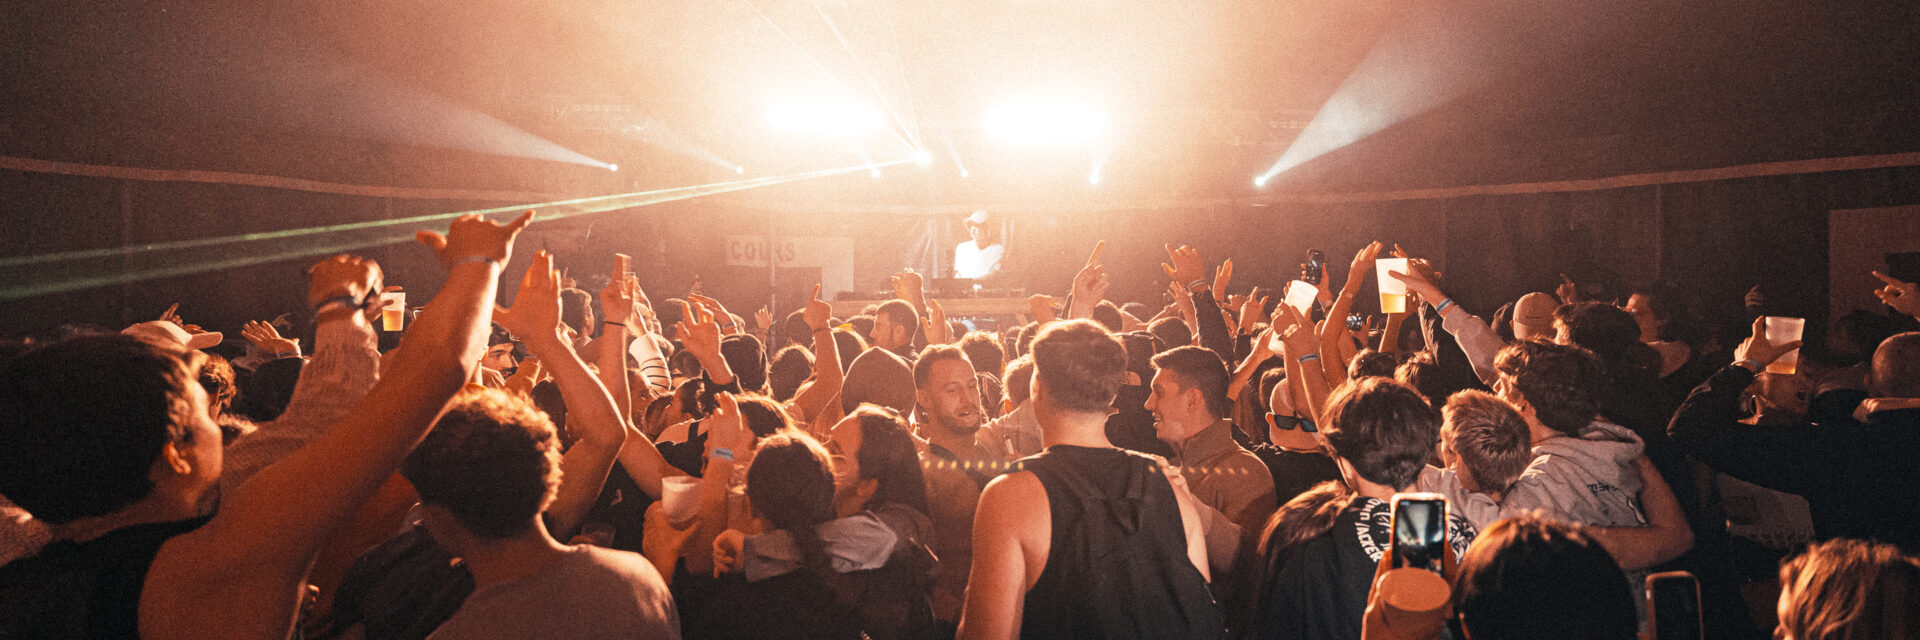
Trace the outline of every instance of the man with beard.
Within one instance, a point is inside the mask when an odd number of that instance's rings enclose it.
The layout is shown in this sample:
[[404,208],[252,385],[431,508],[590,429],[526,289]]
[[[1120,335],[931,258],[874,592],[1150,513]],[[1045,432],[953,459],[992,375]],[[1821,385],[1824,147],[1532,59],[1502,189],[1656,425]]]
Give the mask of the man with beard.
[[931,345],[921,352],[913,368],[917,403],[916,426],[927,485],[927,495],[935,530],[932,548],[941,561],[934,575],[933,605],[936,618],[944,622],[957,622],[964,595],[971,558],[972,523],[981,488],[1005,466],[1001,456],[976,442],[976,433],[985,423],[977,377],[964,351],[952,345]]

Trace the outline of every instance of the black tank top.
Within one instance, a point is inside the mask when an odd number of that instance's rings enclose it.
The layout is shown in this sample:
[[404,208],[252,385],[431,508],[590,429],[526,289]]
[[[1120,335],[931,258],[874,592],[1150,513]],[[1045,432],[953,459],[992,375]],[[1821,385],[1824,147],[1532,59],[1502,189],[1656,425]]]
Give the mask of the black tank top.
[[120,640],[138,638],[138,609],[145,577],[161,546],[171,538],[200,528],[211,516],[186,520],[126,527],[84,543],[65,541],[51,543],[38,554],[0,567],[0,638]]
[[1119,449],[1056,445],[1021,462],[1024,470],[1035,473],[1046,490],[1053,526],[1047,564],[1026,596],[1022,627],[1023,638],[1223,638],[1224,617],[1204,577],[1189,559],[1180,512],[1171,487],[1154,459]]

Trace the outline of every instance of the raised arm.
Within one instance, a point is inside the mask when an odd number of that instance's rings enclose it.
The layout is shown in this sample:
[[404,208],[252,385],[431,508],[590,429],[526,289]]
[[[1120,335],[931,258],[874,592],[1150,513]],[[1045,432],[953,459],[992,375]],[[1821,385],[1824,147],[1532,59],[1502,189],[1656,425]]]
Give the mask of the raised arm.
[[1283,304],[1276,310],[1271,329],[1280,335],[1285,349],[1284,357],[1287,374],[1287,383],[1295,390],[1293,396],[1305,399],[1307,417],[1317,424],[1321,423],[1321,413],[1332,390],[1317,364],[1320,358],[1318,341],[1307,318],[1291,305]]
[[499,268],[510,256],[513,239],[532,217],[530,212],[504,227],[470,214],[454,221],[447,236],[422,231],[420,237],[451,271],[445,284],[402,341],[392,364],[372,390],[340,423],[303,448],[263,470],[224,499],[219,513],[205,527],[169,541],[155,558],[140,603],[140,632],[146,638],[278,637],[287,635],[296,617],[302,584],[319,548],[396,469],[470,375],[484,348]]
[[1477,377],[1485,384],[1491,385],[1497,376],[1493,366],[1495,357],[1505,344],[1484,320],[1463,310],[1441,291],[1431,280],[1430,269],[1423,265],[1411,268],[1412,273],[1391,272],[1387,275],[1405,283],[1409,292],[1432,304],[1441,317],[1443,326],[1453,337],[1471,365]]
[[1348,363],[1347,348],[1351,345],[1350,332],[1345,323],[1367,274],[1373,269],[1374,261],[1383,246],[1376,240],[1357,252],[1350,266],[1348,275],[1327,316],[1319,327],[1320,353],[1327,358],[1321,361],[1323,373],[1330,388],[1337,387],[1346,381]]
[[1091,317],[1093,308],[1101,302],[1110,285],[1110,280],[1100,260],[1105,244],[1103,239],[1097,243],[1087,262],[1074,278],[1072,286],[1071,307],[1067,311],[1068,319]]
[[1736,362],[1720,370],[1691,392],[1672,418],[1667,431],[1677,447],[1717,471],[1777,491],[1802,494],[1825,479],[1845,475],[1848,455],[1820,455],[1830,449],[1834,436],[1806,426],[1763,428],[1741,423],[1739,404],[1743,393],[1766,365],[1800,345],[1799,341],[1776,345],[1765,338],[1764,317],[1755,320],[1752,335],[1735,350]]
[[[1163,269],[1174,283],[1184,289],[1191,308],[1191,320],[1197,344],[1214,351],[1224,360],[1232,360],[1234,339],[1211,289],[1214,285],[1208,282],[1203,261],[1198,251],[1189,246],[1174,247],[1168,245],[1169,264],[1163,264]],[[1216,271],[1215,282],[1223,285],[1230,276],[1231,268],[1223,266],[1224,271]]]
[[809,424],[840,392],[845,377],[841,367],[839,349],[831,328],[831,305],[819,299],[822,285],[816,284],[803,311],[803,319],[811,330],[814,355],[813,381],[793,400],[801,424]]
[[682,302],[683,318],[677,325],[677,332],[685,349],[694,354],[710,381],[722,387],[736,386],[736,379],[720,349],[722,330],[716,319],[716,312],[704,305],[692,305]]
[[[570,538],[600,493],[607,476],[629,433],[615,400],[565,338],[560,320],[559,279],[550,255],[541,250],[522,279],[512,309],[496,309],[494,321],[514,335],[550,370],[568,409],[568,426],[575,440],[561,459],[562,483],[547,512],[552,533],[559,539]],[[651,492],[658,491],[656,476]]]
[[[260,470],[300,448],[334,425],[367,394],[378,378],[379,354],[375,347],[375,335],[367,316],[338,302],[315,316],[317,324],[313,354],[301,371],[290,401],[281,415],[225,448],[221,481],[223,491],[232,491]],[[369,260],[341,256],[321,262],[310,270],[309,300],[324,305],[333,300],[356,299],[365,291],[369,297],[381,290],[382,278],[378,265]],[[269,323],[251,323],[242,334],[268,350],[297,349],[297,344],[280,337]]]
[[1595,527],[1589,528],[1624,570],[1631,571],[1647,568],[1677,558],[1692,546],[1693,534],[1685,515],[1671,488],[1648,458],[1641,456],[1637,461],[1643,483],[1640,502],[1649,523],[1643,527]]

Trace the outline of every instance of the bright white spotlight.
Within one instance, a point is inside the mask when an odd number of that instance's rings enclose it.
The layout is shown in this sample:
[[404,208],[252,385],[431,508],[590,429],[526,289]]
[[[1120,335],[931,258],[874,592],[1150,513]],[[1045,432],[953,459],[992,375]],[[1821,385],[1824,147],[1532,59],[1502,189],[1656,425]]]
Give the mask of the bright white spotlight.
[[964,168],[961,169],[959,174],[962,179],[970,178],[970,172]]
[[880,130],[885,123],[877,111],[863,104],[847,100],[791,100],[774,104],[767,110],[767,120],[777,130],[795,133],[833,135],[857,135],[870,133]]
[[617,164],[609,164],[605,166],[611,172],[616,172],[620,169]]
[[1090,174],[1089,179],[1089,183],[1094,186],[1098,186],[1101,182],[1102,176],[1100,172],[1097,171]]
[[931,162],[931,155],[925,151],[920,151],[916,153],[915,158],[916,162],[922,166],[929,166]]
[[745,174],[745,167],[736,165],[734,168],[736,174]]
[[870,176],[875,179],[881,178],[882,174],[880,169],[876,167],[870,170]]
[[1003,142],[1016,143],[1083,143],[1095,141],[1106,131],[1107,121],[1104,113],[1086,105],[1069,101],[1036,99],[1004,103],[991,109],[984,114],[980,127],[990,135]]
[[1261,175],[1253,178],[1253,183],[1256,188],[1264,187],[1269,179],[1269,175]]

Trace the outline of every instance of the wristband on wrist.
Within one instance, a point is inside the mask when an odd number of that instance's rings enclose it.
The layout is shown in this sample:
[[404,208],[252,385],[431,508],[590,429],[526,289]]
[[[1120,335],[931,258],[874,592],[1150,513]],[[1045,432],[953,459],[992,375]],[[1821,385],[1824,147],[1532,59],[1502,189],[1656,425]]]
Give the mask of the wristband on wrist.
[[1304,365],[1309,362],[1319,360],[1320,358],[1319,354],[1315,353],[1309,353],[1298,357],[1297,362]]
[[734,454],[730,449],[721,447],[715,447],[708,454],[711,459],[725,460],[730,462],[735,460]]
[[1185,285],[1189,291],[1198,291],[1204,287],[1209,286],[1206,279],[1198,279],[1190,282]]
[[499,266],[499,261],[493,258],[486,256],[475,255],[463,258],[454,262],[452,266],[457,266],[465,264],[483,262],[491,264],[495,266]]
[[1436,313],[1444,313],[1444,311],[1450,307],[1455,306],[1455,303],[1449,298],[1443,298],[1439,303],[1435,305],[1435,309]]
[[611,326],[625,327],[628,325],[624,322],[616,321],[609,321],[603,321],[603,324]]
[[1764,366],[1752,359],[1742,359],[1734,362],[1733,365],[1749,370],[1752,373],[1757,374],[1764,370]]

